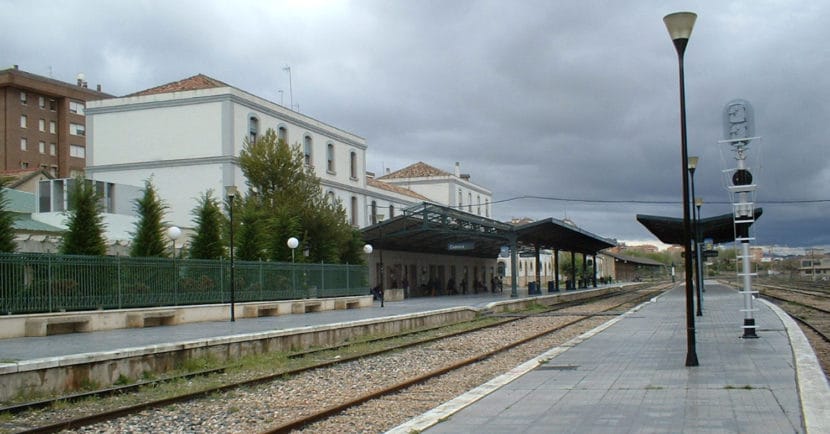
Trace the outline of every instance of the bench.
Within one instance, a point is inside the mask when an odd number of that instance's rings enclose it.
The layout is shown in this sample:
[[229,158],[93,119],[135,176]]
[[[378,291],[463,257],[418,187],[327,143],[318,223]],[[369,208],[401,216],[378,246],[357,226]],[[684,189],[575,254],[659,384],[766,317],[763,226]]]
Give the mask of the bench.
[[299,314],[313,312],[318,312],[322,310],[322,303],[318,301],[298,301],[291,304],[293,305],[291,307],[292,314]]
[[360,308],[360,301],[353,299],[336,299],[335,302],[335,310],[344,310]]
[[165,325],[176,325],[176,310],[155,310],[153,311],[128,313],[126,320],[128,328],[136,328],[151,327]]
[[250,305],[244,306],[243,311],[243,316],[247,318],[252,318],[268,316],[278,316],[280,312],[279,313],[279,308],[280,304],[276,303],[267,303],[269,304]]
[[55,316],[51,317],[30,318],[25,321],[25,336],[43,336],[81,332],[90,332],[90,321],[92,319],[88,316]]

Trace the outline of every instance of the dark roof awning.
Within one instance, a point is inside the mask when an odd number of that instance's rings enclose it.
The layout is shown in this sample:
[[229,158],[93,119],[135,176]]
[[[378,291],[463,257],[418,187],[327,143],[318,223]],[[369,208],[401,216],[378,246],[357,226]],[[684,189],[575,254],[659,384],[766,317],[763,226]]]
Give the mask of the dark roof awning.
[[616,245],[614,241],[603,238],[557,219],[548,218],[542,220],[529,223],[516,227],[519,243],[526,245],[537,245],[543,249],[549,249],[569,251],[578,253],[593,254]]
[[592,254],[609,247],[614,247],[614,243],[573,226],[552,218],[517,226],[443,206],[424,202],[404,210],[403,214],[368,227],[362,230],[364,240],[376,249],[490,258],[496,258],[499,254],[502,246],[510,246],[512,239],[516,240],[521,249],[536,245],[545,249],[556,249],[581,253]]
[[368,227],[362,230],[364,240],[376,249],[442,254],[488,258],[494,258],[498,256],[501,246],[508,245],[513,227],[508,224],[450,208],[425,202],[403,210],[403,214]]
[[[684,245],[683,234],[683,218],[676,218],[659,216],[643,215],[638,214],[635,218],[662,242],[667,244]],[[733,214],[730,213],[698,220],[698,229],[701,235],[701,240],[711,238],[714,244],[718,244],[726,242],[731,242],[735,240],[735,232]],[[757,220],[762,214],[762,209],[758,208],[754,210],[754,219]]]

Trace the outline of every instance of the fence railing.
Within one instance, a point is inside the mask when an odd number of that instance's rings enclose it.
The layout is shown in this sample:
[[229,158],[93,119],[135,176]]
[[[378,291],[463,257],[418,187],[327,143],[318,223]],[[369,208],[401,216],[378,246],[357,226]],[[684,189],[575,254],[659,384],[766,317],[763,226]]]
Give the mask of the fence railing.
[[[0,255],[0,313],[9,314],[85,310],[223,303],[229,302],[231,293],[230,262],[226,260],[207,260],[86,256],[48,254],[15,253]],[[368,268],[364,265],[234,261],[234,297],[236,302],[264,301],[368,294]]]

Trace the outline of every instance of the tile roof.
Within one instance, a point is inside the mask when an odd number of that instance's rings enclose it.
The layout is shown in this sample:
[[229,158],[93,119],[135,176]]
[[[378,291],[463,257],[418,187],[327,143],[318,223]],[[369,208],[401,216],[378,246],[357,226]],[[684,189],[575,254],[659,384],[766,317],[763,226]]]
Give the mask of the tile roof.
[[36,211],[35,203],[36,199],[34,194],[11,189],[3,189],[3,194],[8,204],[8,211],[19,213],[32,213]]
[[371,178],[367,178],[367,185],[377,188],[382,189],[411,197],[417,199],[421,201],[430,201],[430,199],[416,192],[406,188],[384,182]]
[[442,170],[438,169],[423,162],[418,162],[397,171],[385,175],[377,179],[391,179],[414,178],[445,176],[450,176],[451,174]]
[[9,181],[7,187],[14,188],[33,178],[38,175],[43,175],[50,179],[54,179],[54,177],[46,171],[42,169],[18,169],[12,170],[0,171],[0,178],[5,178]]
[[229,87],[231,86],[223,82],[207,76],[203,74],[199,74],[177,81],[165,84],[141,91],[126,96],[142,96],[167,93],[223,87]]

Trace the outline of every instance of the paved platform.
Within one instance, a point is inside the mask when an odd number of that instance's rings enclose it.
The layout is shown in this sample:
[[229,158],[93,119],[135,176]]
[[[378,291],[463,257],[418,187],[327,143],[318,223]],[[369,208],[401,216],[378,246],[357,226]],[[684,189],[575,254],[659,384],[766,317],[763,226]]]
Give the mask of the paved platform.
[[[483,308],[490,303],[512,299],[509,290],[499,293],[485,293],[438,297],[411,298],[400,302],[386,302],[382,309],[379,300],[370,308],[339,310],[255,318],[240,318],[233,322],[228,321],[189,323],[169,326],[124,329],[34,337],[0,339],[0,360],[7,362],[19,362],[39,359],[68,357],[73,355],[106,352],[130,348],[147,347],[252,334],[276,330],[287,330],[304,327],[342,323],[464,306]],[[518,291],[519,298],[528,297],[527,289]]]
[[755,301],[758,339],[742,339],[742,296],[732,289],[710,282],[705,293],[703,317],[696,317],[697,367],[686,367],[685,291],[680,286],[624,315],[560,347],[555,348],[504,375],[390,431],[394,433],[654,433],[830,433],[830,394],[827,381],[816,360],[814,353],[796,324],[778,308],[760,300]]

